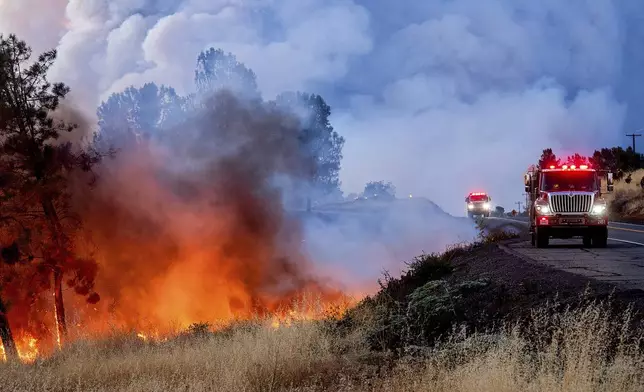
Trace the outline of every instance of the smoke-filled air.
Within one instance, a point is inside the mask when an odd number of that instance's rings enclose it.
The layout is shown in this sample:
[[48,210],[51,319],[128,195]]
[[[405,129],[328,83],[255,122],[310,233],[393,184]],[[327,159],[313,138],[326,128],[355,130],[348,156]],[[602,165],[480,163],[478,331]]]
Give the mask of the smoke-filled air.
[[[464,218],[464,197],[471,191],[488,191],[496,205],[511,207],[522,198],[522,174],[547,146],[562,154],[579,152],[587,155],[597,148],[622,142],[624,131],[638,127],[642,94],[634,91],[642,76],[632,76],[643,60],[634,44],[644,33],[640,20],[644,10],[636,0],[523,1],[245,0],[238,1],[0,0],[0,30],[5,44],[0,49],[16,56],[0,58],[3,76],[21,74],[42,92],[3,90],[0,97],[19,106],[0,109],[3,151],[9,158],[2,164],[3,214],[20,217],[3,228],[2,300],[20,353],[45,352],[80,333],[106,333],[116,328],[156,335],[202,322],[217,323],[267,314],[282,314],[305,295],[320,298],[325,311],[339,311],[374,290],[381,272],[399,273],[413,256],[472,240],[478,233],[473,221]],[[381,185],[397,198],[386,206],[365,207],[357,201]],[[17,100],[16,94],[33,95],[34,99]],[[15,117],[15,107],[32,110]]]

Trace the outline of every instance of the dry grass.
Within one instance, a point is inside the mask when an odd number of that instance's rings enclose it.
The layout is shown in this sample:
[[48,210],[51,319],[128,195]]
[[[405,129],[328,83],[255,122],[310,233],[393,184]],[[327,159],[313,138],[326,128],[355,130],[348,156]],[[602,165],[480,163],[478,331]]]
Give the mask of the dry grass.
[[523,335],[516,327],[494,335],[469,335],[456,333],[451,340],[436,348],[426,350],[424,356],[397,360],[394,369],[369,362],[358,331],[349,339],[336,337],[324,323],[307,322],[276,329],[265,326],[237,327],[229,333],[179,339],[162,344],[146,343],[132,336],[121,336],[99,342],[77,343],[50,359],[31,365],[5,365],[0,367],[0,386],[7,391],[270,391],[280,390],[301,391],[499,391],[549,392],[554,391],[639,391],[644,390],[644,362],[636,336],[625,329],[616,329],[602,306],[596,304],[579,310],[560,313],[536,312],[529,334]]
[[644,175],[644,169],[640,169],[632,173],[630,185],[623,180],[615,183],[614,192],[606,195],[607,200],[611,205],[611,210],[614,218],[635,218],[637,219],[644,218],[644,192],[639,185],[641,180]]

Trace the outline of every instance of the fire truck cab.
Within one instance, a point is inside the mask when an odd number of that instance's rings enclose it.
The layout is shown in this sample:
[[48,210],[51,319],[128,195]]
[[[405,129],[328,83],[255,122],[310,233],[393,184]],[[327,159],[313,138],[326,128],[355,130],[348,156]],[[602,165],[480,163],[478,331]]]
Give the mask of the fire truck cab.
[[465,199],[467,214],[469,218],[473,218],[475,216],[489,217],[491,209],[491,198],[487,193],[483,192],[471,192]]
[[545,168],[531,167],[524,176],[525,191],[529,198],[529,206],[530,232],[533,245],[541,248],[549,246],[549,238],[555,238],[566,239],[576,237],[582,237],[584,246],[607,247],[608,231],[608,209],[606,201],[602,196],[601,187],[603,174],[606,174],[606,192],[613,192],[613,174],[605,171],[592,169],[587,165],[568,165],[556,166],[552,165]]

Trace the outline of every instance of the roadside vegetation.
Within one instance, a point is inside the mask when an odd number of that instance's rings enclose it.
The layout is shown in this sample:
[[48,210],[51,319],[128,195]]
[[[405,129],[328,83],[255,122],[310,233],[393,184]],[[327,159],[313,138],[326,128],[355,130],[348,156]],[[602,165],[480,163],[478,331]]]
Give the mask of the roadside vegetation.
[[[630,306],[609,290],[579,281],[572,284],[565,279],[579,279],[526,265],[499,250],[496,241],[510,239],[514,235],[485,236],[479,244],[456,246],[441,254],[424,255],[414,259],[400,277],[383,276],[379,293],[365,299],[339,319],[295,321],[289,325],[276,326],[268,319],[258,319],[215,330],[199,324],[167,341],[147,340],[133,334],[118,334],[108,338],[75,342],[53,356],[30,365],[13,363],[0,366],[0,386],[11,391],[175,391],[491,391],[636,391],[644,389],[644,360],[637,305]],[[514,263],[516,271],[509,271],[507,263]]]
[[630,174],[630,181],[622,180],[616,182],[613,193],[607,195],[611,208],[611,216],[613,219],[620,220],[644,221],[644,189],[640,186],[641,182],[644,177],[644,169],[639,169]]

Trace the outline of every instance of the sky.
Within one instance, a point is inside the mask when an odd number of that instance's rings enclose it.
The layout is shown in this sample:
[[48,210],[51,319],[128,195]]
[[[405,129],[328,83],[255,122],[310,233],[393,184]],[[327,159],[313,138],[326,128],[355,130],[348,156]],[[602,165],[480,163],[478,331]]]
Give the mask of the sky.
[[623,134],[644,127],[641,109],[644,61],[640,48],[644,32],[644,4],[637,0],[546,0],[528,2],[519,0],[453,0],[447,1],[323,0],[0,0],[0,33],[15,33],[39,52],[57,47],[59,58],[49,77],[70,84],[73,101],[90,115],[109,94],[150,81],[171,85],[181,93],[190,92],[197,53],[211,46],[232,52],[256,73],[263,96],[268,99],[285,90],[303,90],[320,94],[333,106],[332,126],[346,139],[341,177],[345,193],[360,191],[368,180],[392,181],[400,194],[426,196],[450,213],[464,215],[464,198],[469,191],[482,190],[490,193],[494,203],[509,209],[522,198],[522,174],[546,147],[560,154],[591,153],[596,148],[630,143]]

